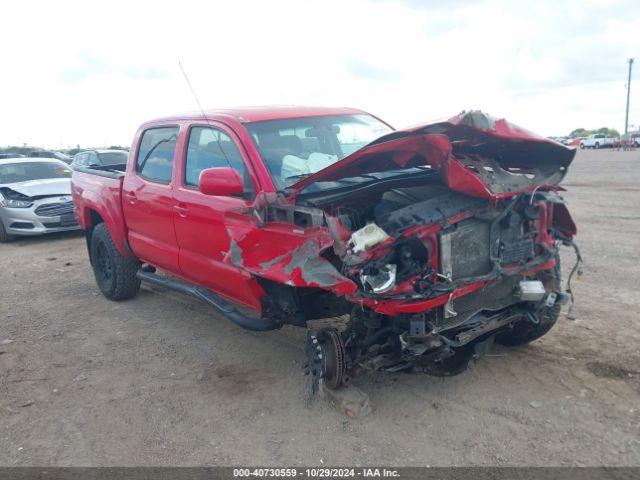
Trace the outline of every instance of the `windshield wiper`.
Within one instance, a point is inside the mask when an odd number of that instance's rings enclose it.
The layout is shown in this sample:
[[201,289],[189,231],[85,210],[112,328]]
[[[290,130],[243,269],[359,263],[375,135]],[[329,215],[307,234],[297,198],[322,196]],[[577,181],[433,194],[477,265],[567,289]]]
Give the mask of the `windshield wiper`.
[[301,173],[303,174],[299,174],[285,177],[284,181],[293,180],[297,180],[306,178],[314,174],[312,173]]
[[[330,181],[339,183],[340,182],[347,181],[347,183],[350,179],[361,178],[366,178],[374,180],[379,180],[380,178],[374,175],[368,174],[362,174],[334,180]],[[315,173],[306,173],[304,174],[300,174],[286,177],[285,180],[296,179],[303,179],[309,177]]]
[[374,175],[370,174],[359,174],[361,175],[356,175],[336,180],[334,181],[338,182],[343,181],[348,181],[352,179],[361,178],[365,178],[375,180],[380,180],[380,178]]

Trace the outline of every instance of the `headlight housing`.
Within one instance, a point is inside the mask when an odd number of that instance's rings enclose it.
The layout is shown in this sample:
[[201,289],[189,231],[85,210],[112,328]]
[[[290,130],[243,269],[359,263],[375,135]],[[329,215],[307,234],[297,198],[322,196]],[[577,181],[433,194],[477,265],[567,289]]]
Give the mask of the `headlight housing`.
[[0,206],[11,208],[28,208],[32,206],[33,202],[29,200],[7,199],[3,199],[1,200],[0,201]]
[[374,293],[379,294],[387,292],[395,287],[396,274],[397,266],[394,264],[386,264],[385,266],[380,268],[373,274],[367,274],[361,273],[360,278],[363,286]]

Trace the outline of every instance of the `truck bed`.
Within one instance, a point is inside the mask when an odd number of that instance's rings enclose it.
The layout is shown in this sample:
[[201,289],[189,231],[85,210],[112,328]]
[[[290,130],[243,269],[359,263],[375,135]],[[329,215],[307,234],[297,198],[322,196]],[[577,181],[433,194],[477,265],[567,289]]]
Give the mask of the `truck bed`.
[[78,222],[83,229],[89,231],[98,223],[104,222],[108,228],[115,244],[122,254],[130,254],[127,242],[127,230],[122,207],[122,186],[126,167],[126,163],[106,166],[79,166],[74,168],[72,175],[72,192],[75,212]]

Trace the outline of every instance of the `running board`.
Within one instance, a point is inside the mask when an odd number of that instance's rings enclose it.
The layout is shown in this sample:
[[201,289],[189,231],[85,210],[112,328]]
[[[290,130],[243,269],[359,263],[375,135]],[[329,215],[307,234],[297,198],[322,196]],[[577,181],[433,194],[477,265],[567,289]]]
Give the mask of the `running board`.
[[214,308],[222,315],[239,326],[246,329],[254,331],[265,331],[279,329],[282,325],[269,319],[257,319],[245,316],[240,312],[229,302],[204,287],[193,285],[171,277],[163,276],[150,272],[138,270],[135,275],[143,282],[176,291],[196,298],[206,303]]

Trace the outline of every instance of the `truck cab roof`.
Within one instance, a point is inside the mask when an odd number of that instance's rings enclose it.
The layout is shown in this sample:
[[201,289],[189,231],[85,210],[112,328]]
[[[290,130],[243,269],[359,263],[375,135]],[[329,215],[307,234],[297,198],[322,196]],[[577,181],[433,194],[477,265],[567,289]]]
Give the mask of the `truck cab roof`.
[[364,114],[368,113],[354,108],[336,107],[292,106],[283,105],[283,106],[241,107],[233,108],[204,110],[205,117],[201,111],[189,112],[155,119],[145,123],[150,124],[162,123],[181,120],[208,120],[212,121],[216,120],[233,119],[240,123],[244,123],[305,117],[310,117],[328,115],[345,115]]

